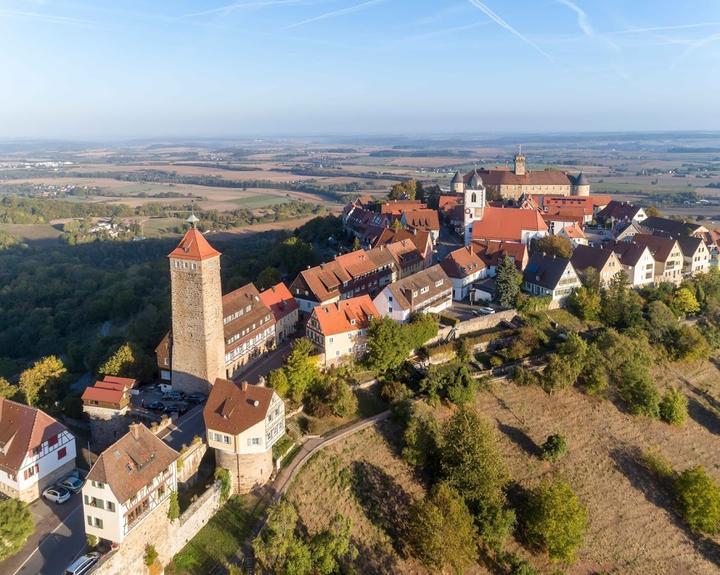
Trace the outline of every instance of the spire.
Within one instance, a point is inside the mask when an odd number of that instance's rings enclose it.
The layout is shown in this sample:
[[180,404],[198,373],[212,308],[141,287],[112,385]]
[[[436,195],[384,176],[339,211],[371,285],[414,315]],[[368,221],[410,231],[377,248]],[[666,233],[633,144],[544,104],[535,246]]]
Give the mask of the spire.
[[191,227],[186,233],[178,245],[168,256],[172,258],[200,261],[221,255],[219,251],[215,250],[209,243],[205,237],[195,227]]
[[196,229],[196,225],[200,220],[196,217],[194,213],[194,200],[191,200],[191,212],[190,216],[186,219],[186,223],[190,224],[191,229]]

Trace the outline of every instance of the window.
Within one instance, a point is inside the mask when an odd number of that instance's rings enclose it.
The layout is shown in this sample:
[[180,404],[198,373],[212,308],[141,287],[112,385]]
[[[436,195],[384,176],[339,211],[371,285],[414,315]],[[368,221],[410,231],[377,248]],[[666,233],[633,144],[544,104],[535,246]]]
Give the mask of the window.
[[91,483],[93,487],[95,487],[99,489],[103,489],[104,488],[104,484],[100,482],[92,481]]
[[98,518],[94,518],[94,523],[96,528],[102,529],[103,527],[103,520]]
[[58,442],[58,437],[56,434],[48,439],[48,444],[49,446],[53,446],[57,444]]
[[67,453],[67,449],[64,447],[60,449],[59,448],[57,457],[59,461],[60,460],[66,457]]
[[91,526],[92,526],[93,522],[92,518],[89,514],[87,517],[86,515],[87,520],[87,524]]

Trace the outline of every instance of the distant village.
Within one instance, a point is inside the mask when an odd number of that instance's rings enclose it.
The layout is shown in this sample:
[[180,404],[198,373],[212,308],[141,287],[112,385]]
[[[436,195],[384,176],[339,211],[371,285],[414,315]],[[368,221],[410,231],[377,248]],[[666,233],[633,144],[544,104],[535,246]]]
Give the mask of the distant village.
[[[244,374],[273,351],[299,337],[306,337],[315,347],[322,368],[360,361],[366,353],[371,322],[386,317],[403,324],[420,313],[447,315],[461,305],[460,321],[494,314],[504,309],[496,303],[497,269],[508,259],[522,277],[522,290],[530,296],[546,298],[550,307],[561,307],[591,272],[606,286],[622,271],[632,287],[663,283],[680,284],[683,279],[720,266],[720,233],[702,226],[646,213],[643,208],[593,193],[587,176],[554,170],[530,171],[522,154],[516,154],[512,167],[458,172],[436,198],[437,209],[416,198],[378,199],[366,195],[349,202],[342,211],[342,227],[359,248],[301,272],[291,281],[260,291],[251,283],[225,294],[220,279],[221,254],[196,227],[196,218],[168,258],[171,281],[172,328],[157,346],[158,398],[201,405],[204,434],[178,450],[163,440],[163,432],[184,416],[179,410],[161,422],[129,416],[139,382],[129,378],[107,376],[88,387],[82,395],[83,407],[99,455],[84,478],[73,471],[80,447],[67,427],[37,409],[0,398],[0,493],[28,502],[44,495],[59,502],[70,491],[82,493],[84,532],[113,549],[106,557],[83,559],[103,574],[142,572],[145,549],[149,541],[166,564],[218,509],[227,493],[246,493],[271,481],[278,469],[272,448],[286,432],[286,404],[262,379],[256,386],[245,382]],[[208,452],[226,485],[214,486],[178,518],[169,512],[178,491],[191,484]],[[572,249],[568,258],[534,249],[535,243],[546,237],[564,238]],[[119,234],[116,224],[104,220],[94,224],[91,233]]]

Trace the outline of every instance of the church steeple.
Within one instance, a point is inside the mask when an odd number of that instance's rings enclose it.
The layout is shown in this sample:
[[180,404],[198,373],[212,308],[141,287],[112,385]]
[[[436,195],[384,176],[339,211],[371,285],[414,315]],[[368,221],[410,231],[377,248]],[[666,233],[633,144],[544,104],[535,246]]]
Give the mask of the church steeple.
[[525,157],[522,153],[522,149],[521,144],[518,149],[518,153],[514,157],[514,173],[521,176],[526,174],[526,166]]

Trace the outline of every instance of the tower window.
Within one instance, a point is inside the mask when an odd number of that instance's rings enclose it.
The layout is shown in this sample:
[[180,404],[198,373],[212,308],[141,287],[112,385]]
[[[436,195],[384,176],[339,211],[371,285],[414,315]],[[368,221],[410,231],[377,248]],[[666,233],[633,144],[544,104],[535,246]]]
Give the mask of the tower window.
[[471,197],[471,201],[472,203],[476,203],[477,202],[477,198],[476,193],[472,193]]

